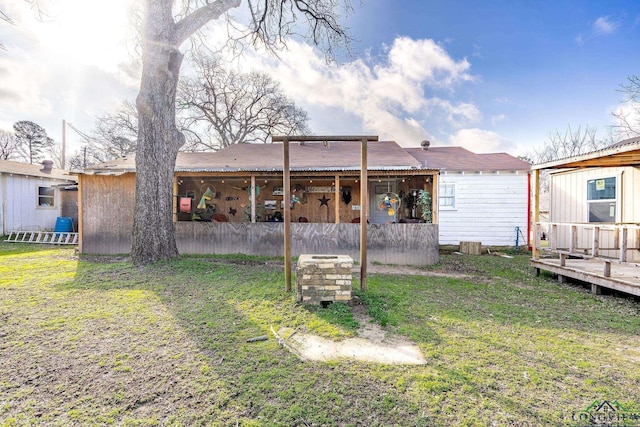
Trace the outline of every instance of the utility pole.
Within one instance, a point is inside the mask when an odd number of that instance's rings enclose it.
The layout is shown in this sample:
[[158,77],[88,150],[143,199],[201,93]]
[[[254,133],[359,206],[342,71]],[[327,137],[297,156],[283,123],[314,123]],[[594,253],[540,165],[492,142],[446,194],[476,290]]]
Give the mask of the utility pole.
[[65,170],[66,160],[66,121],[64,118],[62,121],[62,136],[61,157],[61,168]]

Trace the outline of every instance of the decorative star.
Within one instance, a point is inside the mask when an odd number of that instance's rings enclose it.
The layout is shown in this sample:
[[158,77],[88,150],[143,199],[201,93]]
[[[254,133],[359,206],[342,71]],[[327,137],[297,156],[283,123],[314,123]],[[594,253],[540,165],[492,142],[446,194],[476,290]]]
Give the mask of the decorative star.
[[328,207],[328,203],[331,199],[326,198],[326,196],[324,193],[323,196],[321,199],[317,199],[320,201],[320,206],[325,205]]
[[233,216],[235,216],[237,212],[238,211],[234,208],[230,207],[229,210],[229,214]]

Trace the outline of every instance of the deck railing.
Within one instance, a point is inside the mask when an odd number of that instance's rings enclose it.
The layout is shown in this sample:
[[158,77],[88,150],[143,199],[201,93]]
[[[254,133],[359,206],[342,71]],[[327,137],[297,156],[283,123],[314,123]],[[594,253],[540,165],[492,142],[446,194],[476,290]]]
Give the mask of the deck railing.
[[[537,222],[535,227],[534,244],[534,258],[538,260],[540,251],[547,251],[566,256],[579,256],[583,258],[598,258],[609,262],[614,261],[623,262],[640,261],[640,224],[633,223],[577,223]],[[546,236],[547,245],[543,245],[543,236]]]

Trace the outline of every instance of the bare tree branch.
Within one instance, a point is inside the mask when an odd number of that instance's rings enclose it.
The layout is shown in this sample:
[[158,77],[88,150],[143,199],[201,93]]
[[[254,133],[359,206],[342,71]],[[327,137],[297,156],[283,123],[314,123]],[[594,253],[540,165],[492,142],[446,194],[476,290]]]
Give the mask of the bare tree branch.
[[[270,134],[299,134],[308,132],[306,112],[298,107],[282,93],[278,83],[266,74],[256,72],[244,74],[230,71],[224,67],[219,56],[199,56],[194,59],[198,77],[185,79],[181,82],[178,95],[178,105],[184,119],[182,126],[200,134],[206,134],[214,136],[207,141],[200,137],[199,144],[202,148],[215,150],[239,143],[266,142]],[[205,132],[199,132],[195,129],[204,129]]]
[[618,109],[611,114],[616,118],[617,123],[613,127],[621,138],[626,138],[640,135],[640,75],[633,75],[628,77],[628,83],[621,85],[620,91],[625,94],[625,104]]

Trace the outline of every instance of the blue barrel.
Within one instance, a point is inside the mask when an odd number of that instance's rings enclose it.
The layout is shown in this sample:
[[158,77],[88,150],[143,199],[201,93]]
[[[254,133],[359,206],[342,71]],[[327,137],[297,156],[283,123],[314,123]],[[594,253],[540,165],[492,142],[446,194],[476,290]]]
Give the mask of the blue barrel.
[[57,217],[56,224],[54,230],[56,232],[73,232],[73,222],[72,218],[68,217]]

